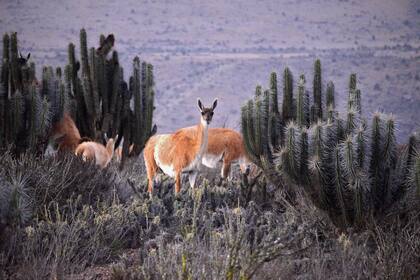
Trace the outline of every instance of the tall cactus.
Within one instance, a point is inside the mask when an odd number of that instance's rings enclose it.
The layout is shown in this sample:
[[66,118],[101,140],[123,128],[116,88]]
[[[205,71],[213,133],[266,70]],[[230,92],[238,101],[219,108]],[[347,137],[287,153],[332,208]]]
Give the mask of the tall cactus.
[[314,69],[313,90],[313,98],[314,102],[313,113],[313,120],[314,122],[319,119],[321,119],[321,121],[323,117],[322,106],[322,84],[321,67],[321,63],[319,59],[317,59],[314,64]]
[[269,109],[270,95],[269,91],[261,92],[261,87],[257,86],[254,99],[249,101],[246,105],[242,107],[241,120],[242,118],[242,132],[244,139],[245,147],[252,160],[259,166],[264,169],[267,165],[272,159],[272,155],[270,151],[269,123]]
[[273,71],[270,76],[270,95],[269,110],[269,114],[268,118],[269,118],[268,130],[270,141],[270,146],[274,149],[278,147],[281,143],[283,130],[282,127],[283,126],[281,116],[279,111],[278,102],[278,95],[277,74]]
[[99,99],[95,98],[97,91],[94,87],[94,81],[92,81],[92,77],[95,73],[95,57],[91,56],[89,61],[89,56],[87,44],[87,37],[85,29],[80,30],[80,50],[82,70],[83,97],[87,115],[84,117],[84,121],[88,130],[84,132],[89,134],[87,136],[93,139],[98,139],[101,135],[97,133],[96,126],[97,116],[97,112],[96,107],[99,105],[94,102]]
[[326,107],[328,111],[330,108],[335,109],[335,87],[333,82],[331,81],[327,83],[326,98]]
[[6,132],[7,125],[6,127],[7,119],[7,112],[8,102],[9,76],[9,56],[10,50],[9,52],[10,39],[8,34],[3,35],[3,51],[1,68],[0,85],[0,148],[5,146],[7,142],[6,141],[6,137],[7,131]]
[[[135,57],[133,61],[133,74],[130,78],[130,85],[129,90],[130,94],[134,99],[134,112],[130,114],[129,103],[123,105],[123,114],[125,119],[128,115],[133,115],[134,119],[132,121],[130,126],[123,125],[122,130],[124,134],[129,133],[130,137],[128,140],[124,135],[124,144],[125,143],[131,140],[134,145],[133,153],[139,154],[143,149],[149,137],[154,133],[153,122],[154,100],[154,92],[153,88],[154,84],[153,69],[152,65],[145,63],[146,62],[141,63],[139,58]],[[131,129],[131,134],[125,130]]]
[[11,62],[10,69],[11,82],[10,87],[11,91],[14,92],[18,89],[21,93],[23,89],[21,82],[21,74],[19,70],[18,57],[18,44],[17,33],[15,32],[11,34],[10,41],[10,64]]
[[298,94],[297,98],[296,121],[299,127],[309,127],[310,119],[309,99],[309,95],[308,94],[305,87],[306,79],[305,81],[305,76],[302,74],[300,77],[298,85]]
[[348,103],[348,107],[347,105],[348,110],[353,109],[359,113],[360,115],[362,111],[361,100],[361,92],[357,87],[357,76],[354,72],[350,75],[349,84]]
[[0,150],[4,147],[6,146],[6,129],[7,127],[6,122],[7,124],[6,115],[7,113],[6,108],[7,96],[4,85],[0,82]]
[[293,77],[291,72],[289,68],[287,66],[284,71],[283,78],[283,102],[282,113],[283,121],[286,123],[294,118],[293,95]]
[[0,81],[3,86],[6,93],[8,93],[9,83],[9,79],[10,51],[10,38],[8,34],[6,32],[3,37],[3,52],[2,56],[1,75],[1,79]]
[[130,85],[130,90],[134,98],[134,108],[135,126],[132,137],[133,137],[136,148],[137,153],[137,147],[141,146],[143,141],[142,137],[143,125],[142,119],[143,105],[143,98],[142,93],[143,95],[141,80],[142,80],[140,59],[136,56],[133,61],[133,71],[132,82]]

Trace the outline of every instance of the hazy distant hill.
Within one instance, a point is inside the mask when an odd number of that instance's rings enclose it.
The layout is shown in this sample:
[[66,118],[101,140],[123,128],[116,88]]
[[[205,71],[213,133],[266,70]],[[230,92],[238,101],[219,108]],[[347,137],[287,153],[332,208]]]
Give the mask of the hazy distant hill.
[[67,59],[66,46],[70,41],[78,43],[79,28],[86,27],[91,45],[96,43],[100,34],[114,33],[117,39],[116,48],[125,67],[125,76],[131,71],[130,61],[136,54],[154,64],[155,68],[158,95],[155,119],[161,133],[197,122],[196,98],[201,97],[208,102],[216,96],[220,99],[215,118],[215,125],[223,125],[238,128],[240,105],[252,94],[257,83],[267,85],[269,73],[274,70],[281,72],[287,64],[296,77],[302,72],[307,74],[309,90],[312,82],[312,65],[315,58],[320,57],[323,64],[325,82],[333,80],[340,98],[339,106],[344,106],[347,93],[348,76],[352,71],[359,74],[359,86],[363,95],[363,112],[368,114],[377,109],[394,113],[399,121],[399,138],[420,129],[420,6],[417,0],[335,1],[226,1],[222,0],[202,1],[124,1],[60,1],[39,0],[10,1],[0,0],[0,32],[17,31],[24,52],[31,51],[33,59],[39,64],[63,65]]

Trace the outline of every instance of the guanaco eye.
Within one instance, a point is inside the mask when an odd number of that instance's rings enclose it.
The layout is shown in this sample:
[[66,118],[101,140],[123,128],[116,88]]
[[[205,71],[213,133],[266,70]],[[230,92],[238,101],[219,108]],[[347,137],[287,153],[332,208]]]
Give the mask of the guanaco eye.
[[204,116],[206,114],[203,112],[201,112],[201,115]]
[[214,113],[212,112],[210,114],[212,117]]

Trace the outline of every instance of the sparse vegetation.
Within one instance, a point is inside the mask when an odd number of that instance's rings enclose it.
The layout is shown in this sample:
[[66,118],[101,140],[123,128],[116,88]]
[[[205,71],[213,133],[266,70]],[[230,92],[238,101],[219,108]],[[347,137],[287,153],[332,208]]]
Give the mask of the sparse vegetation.
[[[76,279],[90,279],[96,277],[95,266],[108,263],[108,279],[274,279],[299,275],[305,278],[353,278],[357,276],[368,278],[394,278],[403,275],[406,279],[418,274],[417,260],[419,252],[418,208],[394,212],[390,212],[386,219],[373,223],[363,232],[338,233],[327,217],[314,207],[305,196],[298,195],[294,206],[285,202],[280,190],[271,185],[266,190],[266,195],[262,194],[263,189],[256,186],[252,188],[251,201],[245,199],[246,190],[241,179],[237,178],[223,186],[204,180],[197,189],[184,190],[177,199],[173,194],[173,182],[162,180],[152,199],[147,195],[146,178],[142,161],[130,162],[121,174],[115,165],[102,171],[93,165],[88,166],[79,159],[71,155],[63,159],[52,158],[38,159],[29,154],[17,160],[7,153],[1,157],[1,188],[19,185],[25,192],[19,192],[19,197],[35,197],[29,204],[19,204],[17,213],[32,213],[24,219],[8,214],[6,220],[2,209],[0,264],[4,279],[43,279],[51,277],[62,279],[70,276]],[[63,180],[63,170],[68,170],[69,174],[80,174],[69,180]],[[129,258],[123,252],[135,252]],[[403,200],[409,204],[408,195]]]

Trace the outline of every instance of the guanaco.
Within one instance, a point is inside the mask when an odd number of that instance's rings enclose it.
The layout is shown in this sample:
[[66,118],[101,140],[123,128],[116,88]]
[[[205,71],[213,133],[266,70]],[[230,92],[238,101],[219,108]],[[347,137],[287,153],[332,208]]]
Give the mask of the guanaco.
[[58,152],[74,152],[78,145],[83,141],[81,137],[78,129],[75,123],[69,114],[65,112],[61,120],[53,125],[50,135],[50,140],[58,143]]
[[78,156],[82,156],[84,161],[93,161],[102,168],[104,168],[108,165],[112,158],[114,154],[114,138],[109,138],[105,147],[102,143],[93,142],[93,141],[84,142],[77,146],[75,153]]
[[205,108],[199,98],[198,105],[201,115],[200,122],[192,132],[181,129],[172,134],[161,134],[152,136],[145,145],[144,156],[148,179],[148,192],[152,194],[153,186],[153,181],[159,167],[165,174],[171,177],[175,177],[175,193],[179,193],[181,188],[181,176],[182,172],[188,172],[190,185],[194,187],[196,176],[204,154],[207,149],[208,133],[208,127],[212,120],[217,103],[217,99],[214,100],[211,108]]

